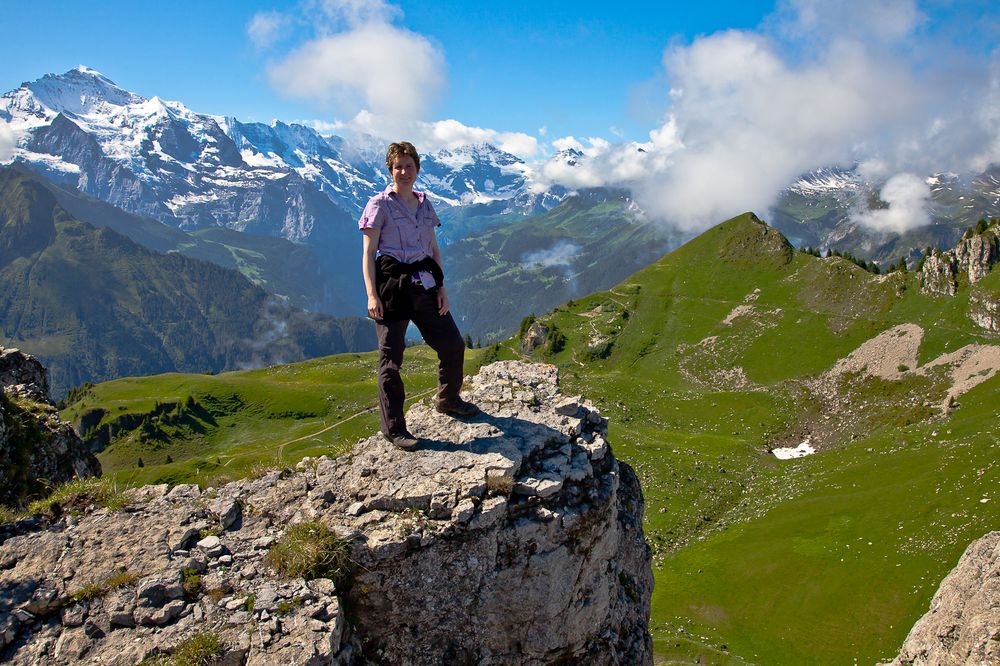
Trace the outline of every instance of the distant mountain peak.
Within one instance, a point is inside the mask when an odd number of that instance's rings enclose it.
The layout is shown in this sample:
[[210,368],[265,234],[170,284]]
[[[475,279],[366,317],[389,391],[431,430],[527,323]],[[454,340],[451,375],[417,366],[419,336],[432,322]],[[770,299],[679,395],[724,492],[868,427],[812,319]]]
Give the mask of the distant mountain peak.
[[109,107],[145,103],[146,98],[124,89],[96,70],[81,65],[62,74],[47,74],[35,81],[23,84],[14,94],[29,94],[45,107],[55,114],[60,112],[68,115],[81,116],[106,112]]

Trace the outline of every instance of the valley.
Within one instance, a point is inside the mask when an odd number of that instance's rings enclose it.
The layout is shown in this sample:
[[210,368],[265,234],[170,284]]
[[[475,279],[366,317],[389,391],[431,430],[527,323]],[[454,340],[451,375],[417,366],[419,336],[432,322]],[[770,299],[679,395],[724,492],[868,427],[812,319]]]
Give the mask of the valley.
[[[609,440],[618,456],[636,468],[646,499],[645,534],[653,550],[654,576],[651,629],[658,663],[868,663],[890,659],[967,543],[1000,524],[997,405],[997,334],[976,323],[972,295],[996,294],[1000,273],[991,272],[972,284],[961,274],[954,297],[924,291],[920,273],[898,271],[878,277],[839,257],[818,258],[796,250],[775,230],[748,213],[717,226],[611,288],[569,301],[537,316],[531,326],[540,341],[534,348],[519,336],[470,352],[466,372],[493,360],[522,358],[555,363],[566,395],[583,393],[610,419]],[[120,380],[92,387],[63,411],[65,420],[89,424],[90,436],[117,421],[120,429],[98,456],[108,474],[123,482],[216,483],[266,467],[291,465],[303,456],[347,451],[356,438],[374,431],[374,357],[361,353],[214,377],[175,375]],[[406,379],[411,398],[418,401],[434,382],[429,350],[420,346],[409,351]],[[809,439],[816,454],[779,461],[770,451]]]

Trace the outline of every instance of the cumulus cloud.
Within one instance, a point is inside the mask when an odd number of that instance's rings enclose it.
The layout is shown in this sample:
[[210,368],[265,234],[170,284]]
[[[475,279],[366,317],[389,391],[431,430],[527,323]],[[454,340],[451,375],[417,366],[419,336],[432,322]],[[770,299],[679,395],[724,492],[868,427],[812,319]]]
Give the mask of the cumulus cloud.
[[759,31],[723,31],[667,47],[662,58],[669,100],[662,125],[650,132],[648,143],[599,144],[568,137],[552,142],[555,150],[574,149],[584,154],[572,164],[559,154],[540,170],[543,178],[570,186],[619,185],[630,187],[650,216],[695,231],[747,210],[765,213],[782,189],[806,171],[823,166],[856,166],[886,185],[892,217],[879,213],[866,221],[886,228],[907,228],[928,220],[911,177],[894,179],[897,174],[975,171],[1000,161],[1000,68],[997,57],[985,61],[968,57],[940,43],[931,43],[921,30],[928,20],[913,0],[831,3],[818,0],[788,0]]
[[880,197],[889,207],[861,212],[853,215],[852,220],[873,230],[901,233],[917,227],[926,225],[931,222],[929,211],[931,189],[926,180],[910,173],[901,173],[891,177],[881,190]]
[[14,132],[5,121],[0,121],[0,164],[12,160],[14,151],[16,147],[17,139]]
[[[312,25],[314,37],[300,44],[268,67],[267,74],[272,87],[283,95],[312,102],[321,108],[354,114],[360,109],[378,116],[405,119],[423,117],[446,86],[445,60],[441,48],[424,36],[392,24],[403,15],[399,8],[380,0],[315,0],[307,3],[305,17]],[[269,26],[277,19],[261,19],[261,26]],[[269,35],[268,28],[260,27],[262,34]]]

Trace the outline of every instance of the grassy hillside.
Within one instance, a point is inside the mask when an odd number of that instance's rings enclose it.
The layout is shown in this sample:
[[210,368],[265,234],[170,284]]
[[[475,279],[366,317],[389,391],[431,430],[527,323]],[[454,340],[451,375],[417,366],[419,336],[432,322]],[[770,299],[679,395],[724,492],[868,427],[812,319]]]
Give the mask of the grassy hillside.
[[[96,385],[78,393],[60,416],[73,423],[89,445],[102,450],[97,454],[105,474],[126,485],[193,482],[208,486],[247,476],[260,469],[288,466],[307,456],[336,455],[348,451],[356,441],[378,430],[378,416],[375,407],[375,353],[337,355],[293,364],[213,375],[169,374],[121,379]],[[424,345],[408,350],[404,368],[409,404],[432,395],[436,387],[436,356]],[[474,372],[487,351],[477,350],[467,356],[466,372]]]
[[108,227],[150,250],[160,253],[177,252],[186,256],[238,271],[258,286],[288,299],[291,305],[328,314],[341,315],[361,312],[360,297],[349,297],[345,290],[338,288],[338,281],[328,266],[323,265],[315,248],[280,238],[239,232],[220,227],[210,227],[189,233],[155,220],[130,213],[87,195],[72,187],[51,182],[22,165],[16,163],[7,169],[46,188],[64,210],[76,219],[99,228]]
[[[647,497],[647,534],[657,554],[652,626],[658,654],[663,661],[778,664],[871,663],[894,652],[968,542],[1000,524],[998,504],[1000,433],[995,417],[1000,381],[996,376],[960,397],[960,406],[945,417],[938,411],[947,383],[940,373],[905,373],[895,382],[851,373],[833,381],[834,397],[826,400],[810,382],[871,337],[900,323],[920,324],[925,331],[918,364],[971,343],[998,343],[967,319],[967,296],[937,298],[920,295],[914,276],[896,273],[879,279],[841,259],[819,259],[793,251],[776,232],[745,215],[714,228],[608,292],[593,295],[542,318],[569,338],[555,360],[564,367],[564,383],[593,397],[611,419],[611,435],[618,455],[637,466]],[[807,435],[823,447],[818,455],[783,462],[766,453],[773,446],[797,445]]]
[[[530,357],[559,364],[564,391],[590,396],[609,419],[615,453],[636,467],[647,499],[645,530],[654,552],[655,588],[651,626],[658,663],[867,664],[894,655],[913,622],[925,611],[937,585],[972,539],[1000,526],[998,403],[1000,379],[994,374],[944,407],[953,384],[946,367],[932,362],[969,344],[996,346],[1000,340],[976,327],[968,317],[968,293],[997,294],[997,272],[954,298],[923,296],[912,273],[875,276],[840,258],[820,259],[794,250],[780,234],[748,214],[721,224],[610,289],[560,306],[537,318],[562,345],[542,345]],[[262,463],[290,463],[305,454],[345,451],[357,436],[374,431],[374,362],[370,355],[347,355],[272,369],[210,377],[163,376],[103,384],[63,415],[89,422],[92,433],[126,414],[151,423],[123,428],[100,457],[120,479],[222,479]],[[408,387],[413,397],[433,388],[432,361],[423,347],[408,351]],[[522,357],[518,339],[476,353],[470,366],[496,358]],[[819,452],[800,459],[778,460],[769,450],[810,440]],[[882,356],[898,354],[881,376],[873,373]],[[183,412],[201,425],[164,425]],[[837,366],[860,347],[870,359]],[[917,347],[916,337],[900,324],[919,326],[924,333]],[[880,335],[889,343],[877,348],[868,342]],[[913,359],[901,352],[912,343]],[[146,467],[133,467],[141,454]]]

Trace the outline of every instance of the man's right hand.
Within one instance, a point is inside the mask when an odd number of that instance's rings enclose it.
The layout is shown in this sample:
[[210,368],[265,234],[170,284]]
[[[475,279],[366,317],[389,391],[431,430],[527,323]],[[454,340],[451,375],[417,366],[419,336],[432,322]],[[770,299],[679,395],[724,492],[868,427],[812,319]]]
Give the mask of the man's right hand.
[[369,295],[368,298],[367,310],[369,318],[376,320],[381,320],[383,316],[383,307],[381,302],[377,295]]

